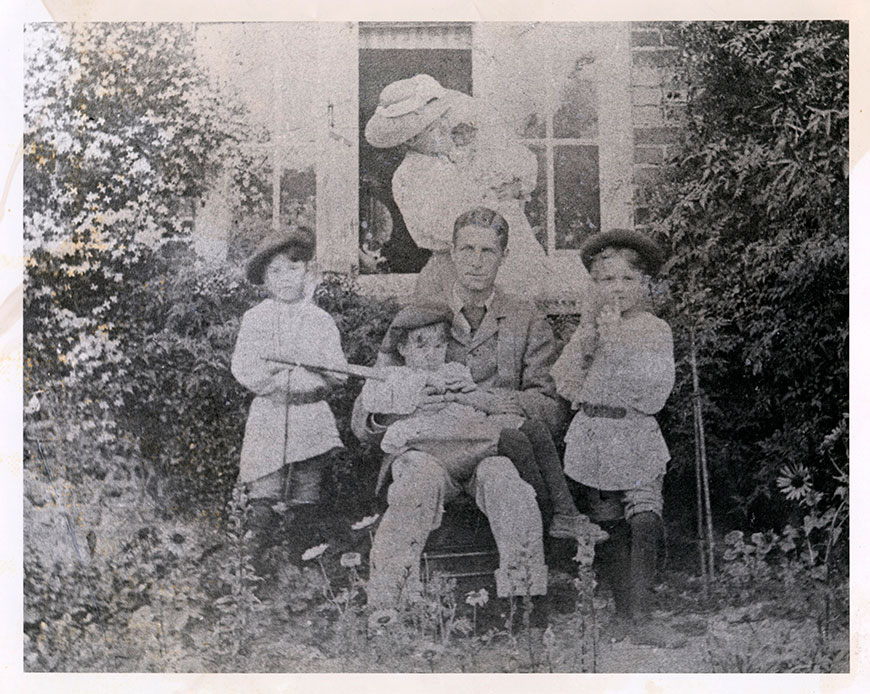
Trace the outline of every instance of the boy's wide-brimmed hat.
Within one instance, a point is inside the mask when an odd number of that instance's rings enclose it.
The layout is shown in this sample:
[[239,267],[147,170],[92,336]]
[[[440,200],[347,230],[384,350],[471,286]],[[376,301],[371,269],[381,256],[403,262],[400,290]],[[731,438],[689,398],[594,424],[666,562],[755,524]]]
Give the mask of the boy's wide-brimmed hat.
[[390,325],[378,350],[384,353],[391,354],[397,353],[398,344],[410,330],[443,323],[450,325],[453,320],[453,312],[448,306],[441,304],[431,304],[429,305],[418,305],[405,307],[397,313]]
[[596,254],[607,247],[626,248],[634,249],[640,255],[648,274],[653,275],[658,271],[664,261],[664,252],[657,243],[638,231],[627,229],[612,229],[607,231],[593,235],[582,244],[580,251],[582,261],[587,270],[591,268],[591,264]]
[[377,148],[391,148],[403,143],[424,131],[430,124],[445,114],[453,104],[466,95],[456,91],[444,88],[437,80],[426,74],[418,74],[413,77],[396,81],[386,86],[381,92],[377,108],[365,127],[365,138],[370,145]]
[[315,250],[315,237],[313,232],[305,227],[299,227],[290,230],[272,234],[266,237],[259,245],[248,261],[246,267],[246,277],[252,284],[263,285],[265,268],[274,256],[280,253],[287,253],[295,261],[309,261],[313,259]]

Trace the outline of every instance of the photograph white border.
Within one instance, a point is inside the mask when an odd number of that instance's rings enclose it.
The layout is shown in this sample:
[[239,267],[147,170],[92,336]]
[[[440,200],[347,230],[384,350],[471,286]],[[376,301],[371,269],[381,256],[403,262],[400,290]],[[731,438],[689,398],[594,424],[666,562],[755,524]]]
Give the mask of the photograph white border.
[[[758,691],[785,688],[791,691],[870,691],[867,648],[870,599],[867,565],[868,511],[864,502],[868,487],[868,470],[862,455],[870,450],[864,428],[870,395],[865,354],[869,354],[867,324],[862,315],[870,303],[870,289],[865,264],[870,258],[865,225],[870,216],[870,171],[867,88],[870,4],[863,0],[732,0],[712,2],[612,0],[592,6],[575,0],[524,2],[490,0],[442,2],[436,10],[420,0],[297,2],[251,0],[247,2],[155,0],[119,1],[115,0],[26,0],[18,4],[6,3],[0,13],[0,49],[6,70],[0,89],[4,104],[0,172],[0,378],[4,396],[0,401],[0,486],[3,496],[0,521],[4,533],[0,566],[0,680],[4,691],[112,691],[139,692],[298,691],[353,688],[355,694],[383,694],[385,690],[442,691],[449,686],[455,693],[480,690],[523,691],[535,686],[554,690],[674,692]],[[253,675],[31,674],[22,672],[22,565],[21,339],[20,292],[23,259],[21,240],[22,171],[21,167],[23,23],[42,21],[385,21],[397,20],[526,21],[624,21],[678,19],[845,19],[850,21],[850,168],[851,172],[850,303],[850,409],[852,449],[858,452],[858,464],[852,467],[852,516],[850,521],[852,658],[850,675],[737,675],[727,676],[618,674],[586,675]],[[18,310],[7,313],[18,301]]]

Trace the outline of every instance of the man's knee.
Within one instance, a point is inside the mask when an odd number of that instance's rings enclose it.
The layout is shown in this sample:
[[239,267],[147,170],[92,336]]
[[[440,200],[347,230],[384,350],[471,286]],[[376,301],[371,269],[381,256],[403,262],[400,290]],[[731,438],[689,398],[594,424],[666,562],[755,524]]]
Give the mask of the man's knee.
[[478,465],[476,469],[477,483],[486,484],[495,482],[514,483],[518,482],[524,484],[521,479],[513,463],[507,457],[501,456],[492,456],[483,459]]
[[523,481],[511,460],[502,456],[486,457],[478,466],[476,472],[477,486],[482,489],[498,490],[499,494],[519,502],[528,502],[535,504],[535,491],[531,485]]
[[411,501],[417,502],[423,499],[436,499],[440,497],[449,481],[443,468],[434,457],[425,453],[414,451],[409,451],[396,458],[392,465],[393,481],[389,488],[388,495],[388,502],[391,506]]
[[524,433],[516,429],[512,429],[506,428],[501,431],[499,436],[498,449],[501,455],[502,450],[509,450],[518,447],[531,445],[528,439]]

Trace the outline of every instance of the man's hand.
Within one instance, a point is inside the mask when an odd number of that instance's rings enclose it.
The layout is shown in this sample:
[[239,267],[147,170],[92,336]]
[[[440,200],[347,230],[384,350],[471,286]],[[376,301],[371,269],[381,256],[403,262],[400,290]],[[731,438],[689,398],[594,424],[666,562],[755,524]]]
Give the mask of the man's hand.
[[468,393],[445,393],[444,398],[448,401],[471,406],[488,414],[511,414],[524,416],[524,411],[515,393],[507,390],[494,392],[479,390]]
[[443,365],[437,372],[442,380],[443,386],[443,391],[460,392],[470,392],[477,389],[477,385],[475,384],[467,367],[454,362]]
[[469,377],[462,375],[449,375],[445,375],[445,387],[446,391],[453,392],[469,393],[476,390],[477,386]]
[[449,393],[445,393],[437,390],[432,387],[427,385],[419,394],[416,403],[417,408],[425,411],[427,408],[436,408],[440,409],[448,400]]

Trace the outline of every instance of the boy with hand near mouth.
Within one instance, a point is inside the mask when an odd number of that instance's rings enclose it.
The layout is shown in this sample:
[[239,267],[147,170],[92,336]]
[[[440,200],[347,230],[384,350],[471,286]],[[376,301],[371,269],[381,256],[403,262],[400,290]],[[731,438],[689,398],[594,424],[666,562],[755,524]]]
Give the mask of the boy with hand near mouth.
[[590,237],[581,249],[581,257],[594,282],[600,306],[595,325],[581,326],[551,369],[558,393],[570,402],[576,413],[566,435],[565,474],[579,483],[592,521],[602,524],[611,537],[599,550],[603,573],[615,596],[617,619],[612,633],[630,633],[634,642],[667,647],[678,647],[686,639],[651,617],[651,606],[659,540],[662,533],[662,481],[670,455],[654,416],[663,407],[675,383],[672,332],[667,323],[649,312],[649,281],[663,263],[663,255],[656,243],[634,230],[616,229]]

